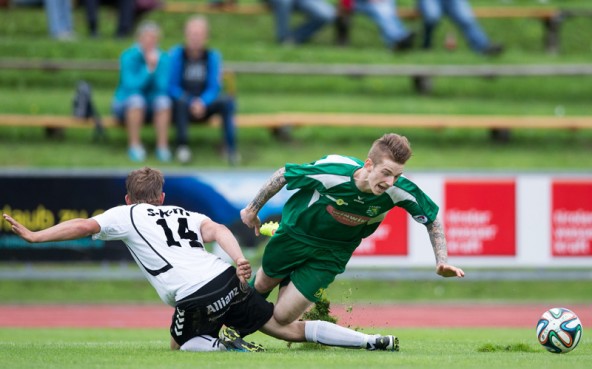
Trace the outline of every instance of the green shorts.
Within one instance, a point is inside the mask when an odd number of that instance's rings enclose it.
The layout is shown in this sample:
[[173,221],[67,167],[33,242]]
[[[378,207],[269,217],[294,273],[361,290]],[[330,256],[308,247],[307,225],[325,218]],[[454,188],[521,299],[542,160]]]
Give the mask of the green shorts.
[[279,231],[271,238],[265,249],[262,261],[262,268],[266,275],[273,278],[282,278],[289,277],[296,287],[309,301],[316,302],[321,298],[325,289],[332,283],[337,275],[343,273],[353,251],[335,249],[309,245],[295,239],[284,232]]

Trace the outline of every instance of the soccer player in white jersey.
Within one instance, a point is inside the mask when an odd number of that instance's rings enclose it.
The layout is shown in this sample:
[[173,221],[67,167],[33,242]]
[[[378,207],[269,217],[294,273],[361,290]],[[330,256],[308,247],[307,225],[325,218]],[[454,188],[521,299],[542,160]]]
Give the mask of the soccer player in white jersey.
[[[316,342],[327,345],[352,348],[399,351],[398,339],[393,336],[368,335],[323,321],[303,321],[281,324],[273,317],[273,306],[251,288],[245,281],[251,277],[251,265],[244,257],[236,239],[226,227],[213,221],[204,215],[186,210],[180,207],[163,205],[165,195],[163,191],[164,177],[160,171],[145,167],[129,174],[126,180],[126,205],[114,207],[97,216],[86,219],[72,219],[40,231],[32,232],[7,214],[2,215],[11,225],[14,233],[26,240],[33,243],[76,239],[89,236],[104,240],[121,240],[127,246],[143,273],[165,303],[175,308],[170,328],[171,338],[171,349],[179,349],[187,351],[263,351],[262,346],[244,341],[242,337],[259,330],[271,336],[293,342]],[[236,264],[236,268],[204,249],[204,243],[216,241]]]
[[317,302],[322,296],[323,292],[345,268],[354,251],[363,238],[367,237],[376,230],[388,211],[396,206],[404,208],[416,221],[425,225],[431,241],[436,261],[436,274],[445,277],[464,277],[464,270],[448,264],[446,242],[442,225],[437,217],[438,206],[410,180],[402,176],[404,165],[411,155],[411,147],[406,137],[392,133],[384,135],[374,142],[365,161],[340,155],[330,155],[309,164],[287,164],[275,172],[259,191],[254,198],[241,212],[242,221],[259,235],[261,223],[257,215],[266,202],[285,186],[291,190],[297,189],[284,206],[279,227],[265,248],[261,267],[252,283],[257,291],[265,296],[280,283],[280,294],[274,309],[274,318],[282,324],[290,324],[298,319],[312,303]]

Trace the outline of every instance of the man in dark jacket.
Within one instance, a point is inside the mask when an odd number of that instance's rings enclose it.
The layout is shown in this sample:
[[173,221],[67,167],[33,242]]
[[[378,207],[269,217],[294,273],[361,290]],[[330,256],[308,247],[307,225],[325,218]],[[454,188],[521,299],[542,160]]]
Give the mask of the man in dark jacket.
[[173,117],[177,130],[177,159],[185,164],[191,157],[191,153],[188,143],[188,126],[191,121],[205,121],[214,114],[221,115],[225,143],[224,152],[231,165],[237,165],[239,158],[236,146],[236,132],[234,119],[235,111],[235,102],[232,97],[221,93],[222,67],[222,57],[218,51],[206,48],[208,33],[208,24],[206,19],[201,16],[190,18],[185,27],[185,44],[173,47],[170,52],[170,74],[168,91],[173,101]]

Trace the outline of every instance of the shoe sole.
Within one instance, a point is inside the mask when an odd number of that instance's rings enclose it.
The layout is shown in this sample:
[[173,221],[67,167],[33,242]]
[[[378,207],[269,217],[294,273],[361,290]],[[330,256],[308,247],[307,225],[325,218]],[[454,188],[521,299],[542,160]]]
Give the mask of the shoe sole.
[[391,336],[393,337],[393,347],[392,351],[396,351],[398,352],[400,348],[399,345],[399,338],[395,336]]
[[[236,331],[228,329],[224,329],[221,333],[220,338],[224,345],[228,349],[232,351],[247,352],[261,352],[265,351],[263,347],[252,344],[244,341]],[[227,343],[230,346],[226,346]]]

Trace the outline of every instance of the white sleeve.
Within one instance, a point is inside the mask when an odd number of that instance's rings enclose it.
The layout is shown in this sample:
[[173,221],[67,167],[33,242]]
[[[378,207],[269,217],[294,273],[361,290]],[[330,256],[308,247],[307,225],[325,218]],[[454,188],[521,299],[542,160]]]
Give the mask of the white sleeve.
[[195,212],[190,212],[192,216],[192,221],[194,221],[196,223],[197,227],[197,229],[201,229],[201,225],[204,220],[211,220],[209,217],[203,214]]
[[97,221],[100,227],[100,231],[92,236],[94,240],[98,239],[107,241],[110,240],[120,240],[126,237],[131,228],[130,207],[128,206],[121,206],[112,208],[92,218]]

